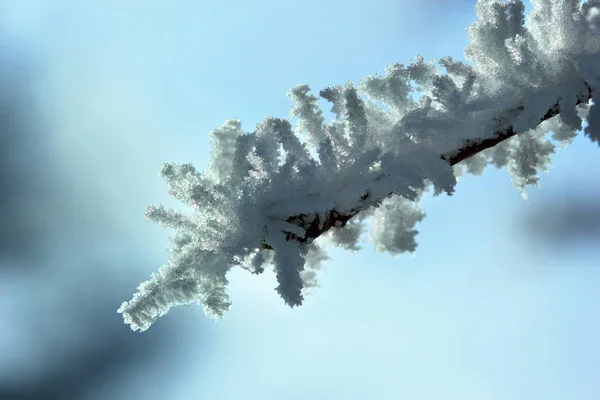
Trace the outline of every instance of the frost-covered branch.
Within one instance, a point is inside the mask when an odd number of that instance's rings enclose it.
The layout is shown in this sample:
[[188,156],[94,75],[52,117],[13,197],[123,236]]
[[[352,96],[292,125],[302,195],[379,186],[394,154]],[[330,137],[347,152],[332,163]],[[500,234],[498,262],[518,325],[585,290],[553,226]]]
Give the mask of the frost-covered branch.
[[[331,210],[325,221],[314,220],[310,223],[305,222],[307,215],[303,214],[290,217],[285,221],[294,224],[303,227],[306,233],[301,237],[291,234],[290,233],[289,237],[300,242],[308,242],[312,241],[333,227],[344,227],[348,222],[353,217],[366,208],[362,204],[369,199],[370,195],[367,191],[357,202],[357,207],[344,214],[340,214],[335,210]],[[440,155],[440,158],[444,160],[453,166],[485,150],[493,147],[500,143],[518,134],[512,125],[498,129],[492,135],[485,139],[478,141],[466,140],[464,145],[456,151]],[[560,114],[560,107],[557,101],[540,119],[540,124]],[[578,94],[576,105],[587,104],[592,97],[592,91],[588,84],[584,82],[586,89],[585,94]],[[524,112],[524,107],[521,105],[509,111],[514,114]],[[265,243],[262,248],[268,249],[272,249],[269,245]],[[393,196],[393,191],[388,194]]]
[[[300,306],[307,288],[316,285],[316,271],[327,256],[322,244],[331,243],[356,251],[367,218],[374,224],[369,237],[378,250],[394,254],[416,251],[416,224],[425,216],[417,202],[427,190],[452,195],[458,177],[465,172],[480,174],[490,163],[499,168],[506,166],[515,187],[524,193],[527,186],[538,184],[538,172],[546,170],[556,149],[569,145],[586,118],[584,134],[600,144],[600,111],[589,101],[600,87],[600,40],[598,16],[600,1],[548,0],[537,2],[525,21],[523,1],[480,0],[475,7],[479,20],[469,27],[470,42],[464,53],[473,65],[444,58],[437,62],[445,72],[419,56],[407,66],[399,63],[387,67],[385,76],[374,75],[362,79],[357,88],[352,82],[322,89],[318,96],[331,103],[335,120],[327,122],[308,85],[299,85],[287,92],[294,103],[290,115],[298,120],[295,130],[287,119],[265,118],[252,133],[242,131],[240,120],[229,121],[209,134],[214,140],[209,171],[200,174],[191,164],[165,164],[161,172],[173,196],[192,208],[190,215],[151,205],[146,218],[177,230],[169,262],[140,287],[131,301],[123,303],[119,311],[134,330],[144,330],[173,306],[197,301],[211,317],[221,317],[231,304],[226,290],[228,269],[236,265],[257,274],[272,264],[278,280],[277,292],[289,306]],[[410,96],[415,91],[422,95],[417,103]]]

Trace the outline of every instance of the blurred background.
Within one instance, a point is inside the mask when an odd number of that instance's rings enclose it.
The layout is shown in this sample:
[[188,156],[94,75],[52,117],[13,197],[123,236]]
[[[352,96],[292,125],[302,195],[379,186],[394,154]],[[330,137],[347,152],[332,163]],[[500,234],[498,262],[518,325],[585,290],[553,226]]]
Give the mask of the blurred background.
[[487,169],[482,176],[461,177],[455,196],[426,197],[421,203],[428,216],[419,224],[417,253],[394,258],[376,252],[368,242],[356,254],[335,248],[319,277],[320,285],[299,309],[288,309],[275,292],[276,281],[271,271],[258,277],[237,269],[230,274],[233,308],[221,322],[209,321],[197,306],[175,308],[144,333],[133,333],[115,310],[167,259],[168,232],[142,218],[148,204],[174,205],[158,175],[162,161],[192,162],[202,170],[208,165],[209,131],[234,117],[249,131],[265,116],[287,117],[291,106],[284,92],[297,84],[308,83],[314,91],[379,72],[393,62],[409,63],[418,53],[428,60],[450,55],[460,60],[468,39],[464,28],[475,21],[474,0],[281,1],[140,1],[0,0],[0,400],[119,399],[462,399],[597,399],[600,392],[599,290],[600,222],[600,149],[583,136],[554,157],[554,166],[524,202],[505,170]]

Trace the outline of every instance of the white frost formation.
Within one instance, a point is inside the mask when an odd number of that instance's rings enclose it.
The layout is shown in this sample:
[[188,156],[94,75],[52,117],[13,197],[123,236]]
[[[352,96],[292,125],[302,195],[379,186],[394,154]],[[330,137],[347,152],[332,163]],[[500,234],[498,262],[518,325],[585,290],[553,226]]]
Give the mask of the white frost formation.
[[[230,306],[226,273],[235,264],[258,274],[266,264],[273,263],[279,284],[276,290],[289,306],[301,305],[305,288],[316,285],[315,270],[328,255],[312,241],[322,233],[333,243],[355,251],[367,217],[374,225],[369,237],[378,250],[394,254],[416,250],[414,225],[424,217],[417,200],[431,185],[437,193],[453,194],[457,174],[465,171],[479,175],[488,164],[507,167],[515,187],[524,192],[526,186],[537,184],[539,170],[546,170],[556,146],[569,144],[585,118],[589,124],[583,133],[600,144],[600,112],[585,95],[600,88],[600,0],[537,0],[525,23],[523,1],[479,0],[475,8],[479,20],[469,27],[470,43],[464,51],[473,66],[446,57],[437,62],[447,73],[419,56],[410,65],[394,64],[387,67],[385,76],[374,75],[362,79],[357,89],[351,84],[324,88],[319,95],[331,103],[336,119],[326,123],[317,101],[307,85],[299,85],[288,92],[294,103],[291,115],[299,119],[295,132],[287,119],[265,118],[252,133],[243,132],[239,120],[229,121],[209,134],[214,140],[209,172],[200,173],[190,164],[164,164],[161,173],[171,189],[171,195],[193,208],[191,215],[151,205],[146,218],[176,230],[169,261],[138,288],[138,292],[118,309],[132,329],[143,331],[173,306],[195,302],[202,305],[207,315],[220,318]],[[492,137],[497,130],[511,125],[519,134],[452,167],[447,160],[469,142],[476,143]],[[559,104],[560,114],[540,123],[554,104]],[[335,219],[342,215],[355,216],[346,224]],[[423,95],[416,103],[409,93],[416,91]]]

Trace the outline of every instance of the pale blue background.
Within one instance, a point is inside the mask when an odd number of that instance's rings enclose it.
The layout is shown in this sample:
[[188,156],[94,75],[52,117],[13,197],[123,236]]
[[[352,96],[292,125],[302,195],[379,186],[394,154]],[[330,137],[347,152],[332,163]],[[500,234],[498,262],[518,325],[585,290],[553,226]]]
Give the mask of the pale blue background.
[[[24,96],[16,131],[19,143],[4,167],[2,180],[23,188],[4,192],[3,234],[11,244],[2,246],[0,280],[0,399],[298,399],[591,400],[600,398],[600,272],[598,268],[600,229],[600,149],[583,137],[554,158],[554,167],[525,203],[505,172],[490,168],[482,176],[461,178],[454,197],[426,197],[421,204],[428,215],[420,225],[416,256],[377,254],[368,242],[358,254],[334,249],[316,290],[300,309],[288,309],[273,289],[277,284],[271,272],[257,277],[240,270],[231,273],[233,309],[218,324],[206,319],[199,307],[178,307],[143,334],[130,332],[115,309],[166,260],[167,232],[143,220],[146,204],[172,203],[158,174],[162,161],[192,162],[205,169],[210,149],[207,132],[231,118],[240,118],[248,131],[265,116],[287,117],[291,105],[284,91],[305,82],[315,91],[377,72],[392,62],[407,63],[420,53],[428,60],[449,55],[461,60],[467,38],[465,27],[475,21],[474,0],[282,1],[34,1],[0,0],[0,47],[3,51],[3,98],[11,99],[15,90]],[[37,182],[33,189],[23,182]]]

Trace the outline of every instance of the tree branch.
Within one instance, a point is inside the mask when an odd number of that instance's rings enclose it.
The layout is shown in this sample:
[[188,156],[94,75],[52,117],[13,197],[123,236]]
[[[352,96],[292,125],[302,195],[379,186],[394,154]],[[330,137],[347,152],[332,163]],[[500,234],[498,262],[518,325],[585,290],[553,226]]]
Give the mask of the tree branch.
[[[286,238],[288,240],[295,240],[301,243],[310,243],[333,226],[344,227],[348,221],[365,208],[360,206],[371,196],[368,190],[360,199],[357,207],[346,214],[341,214],[334,210],[329,211],[327,219],[323,223],[323,228],[319,227],[320,223],[318,215],[311,222],[307,222],[308,215],[304,214],[290,217],[285,220],[288,222],[294,224],[306,230],[305,237],[300,237],[288,232]],[[493,137],[478,141],[471,141],[467,140],[461,148],[451,154],[443,154],[439,156],[452,166],[502,142],[518,134],[511,124],[507,127],[497,129],[494,133]],[[587,103],[593,96],[592,90],[588,84],[584,82],[587,92],[583,94],[578,94],[576,105],[583,103]],[[560,112],[558,100],[546,113],[540,120],[541,123],[553,117],[557,116]],[[524,106],[522,104],[515,108],[508,111],[512,113],[520,113],[524,111]],[[263,249],[273,249],[268,243],[263,242]],[[394,195],[392,191],[388,196]]]

